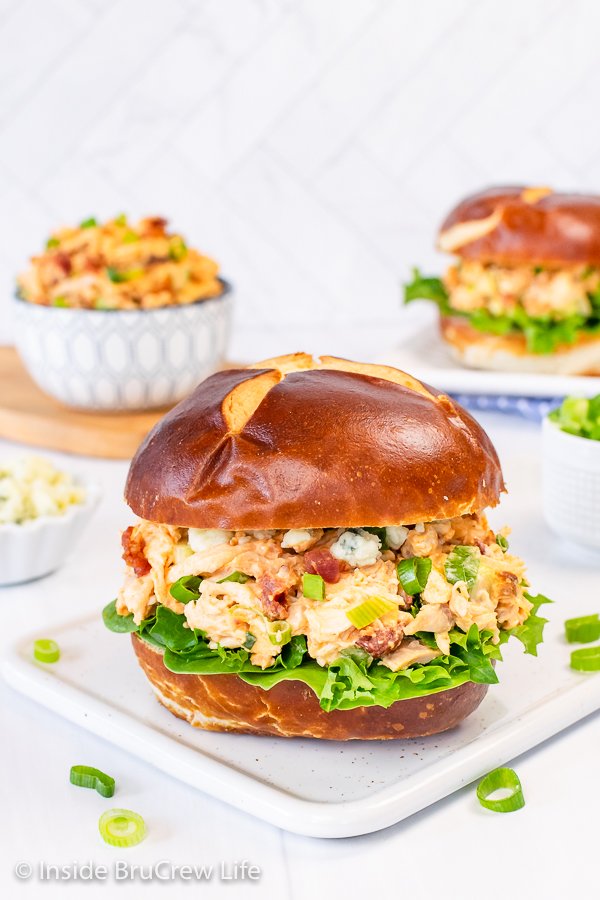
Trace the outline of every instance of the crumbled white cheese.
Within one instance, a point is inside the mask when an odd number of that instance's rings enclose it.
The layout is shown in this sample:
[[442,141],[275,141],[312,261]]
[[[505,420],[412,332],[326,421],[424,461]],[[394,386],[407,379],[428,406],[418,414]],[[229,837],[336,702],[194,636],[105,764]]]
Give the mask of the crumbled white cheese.
[[386,529],[386,539],[389,547],[394,550],[400,549],[409,534],[409,529],[403,526],[388,526]]
[[419,523],[415,524],[414,529],[416,533],[420,533],[421,534],[425,532],[425,524],[421,522],[422,523]]
[[335,558],[346,561],[350,565],[354,567],[361,567],[374,564],[381,556],[381,540],[375,535],[361,529],[357,531],[344,531],[335,543],[331,546],[330,551]]
[[312,542],[313,538],[311,532],[306,529],[290,529],[283,535],[281,545],[282,549],[292,549],[297,552],[302,552],[308,548]]
[[86,495],[84,489],[76,483],[70,475],[58,469],[48,460],[41,457],[30,456],[0,464],[0,524],[11,523],[19,524],[43,516],[61,516],[70,506],[84,503]]
[[188,542],[194,551],[199,553],[211,547],[219,544],[228,543],[233,536],[233,532],[219,529],[206,529],[188,528]]
[[257,540],[267,540],[271,538],[276,534],[276,530],[258,530],[252,532],[252,536]]

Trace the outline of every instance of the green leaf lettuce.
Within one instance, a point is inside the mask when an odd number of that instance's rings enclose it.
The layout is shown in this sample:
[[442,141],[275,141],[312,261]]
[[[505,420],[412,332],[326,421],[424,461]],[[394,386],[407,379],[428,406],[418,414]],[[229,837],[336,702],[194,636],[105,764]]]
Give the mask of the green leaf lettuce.
[[[399,700],[436,693],[469,682],[492,684],[498,680],[491,660],[502,660],[500,645],[492,643],[492,634],[486,631],[480,632],[474,624],[467,634],[455,628],[449,633],[451,654],[437,657],[429,663],[415,665],[394,673],[357,648],[344,651],[334,663],[324,668],[308,656],[305,636],[295,636],[282,650],[273,667],[264,670],[250,662],[250,652],[244,649],[211,648],[204,632],[187,628],[185,617],[161,606],[138,626],[134,624],[132,616],[118,616],[114,601],[103,610],[103,621],[110,630],[121,633],[137,633],[139,637],[163,651],[163,660],[167,669],[177,674],[237,674],[243,681],[267,690],[285,680],[301,681],[315,692],[322,708],[326,711],[376,705],[387,708]],[[526,594],[533,604],[532,613],[523,625],[510,631],[501,632],[501,644],[513,636],[522,642],[525,652],[536,655],[546,620],[537,615],[540,606],[551,601],[541,595],[534,597]],[[427,646],[436,647],[433,635],[420,632],[417,636]]]
[[526,340],[527,348],[530,352],[542,355],[554,352],[561,346],[573,344],[581,334],[600,334],[600,296],[590,295],[593,311],[588,318],[577,313],[561,319],[529,316],[522,306],[517,304],[511,314],[494,315],[484,308],[468,312],[455,309],[450,305],[448,294],[441,279],[434,277],[423,276],[418,269],[413,269],[413,280],[404,286],[404,302],[408,303],[418,299],[426,299],[435,302],[443,315],[459,316],[468,319],[471,326],[482,332],[502,336],[512,333],[522,333]]

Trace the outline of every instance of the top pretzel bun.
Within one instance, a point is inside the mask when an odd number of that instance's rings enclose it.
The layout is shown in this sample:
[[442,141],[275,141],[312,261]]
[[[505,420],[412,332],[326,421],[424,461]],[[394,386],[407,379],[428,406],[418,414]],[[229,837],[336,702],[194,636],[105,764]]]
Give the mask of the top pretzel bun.
[[591,195],[554,193],[551,189],[540,187],[508,186],[490,188],[465,198],[448,214],[439,231],[438,249],[466,259],[505,265],[520,264],[538,264],[559,265],[585,263],[600,266],[600,197]]
[[309,355],[300,353],[268,360],[251,367],[223,371],[209,377],[155,426],[137,451],[130,468],[125,491],[126,500],[137,515],[148,520],[180,526],[237,530],[378,526],[415,523],[464,515],[497,504],[504,485],[498,458],[487,434],[465,410],[439,391],[392,367],[355,363],[332,357],[315,360]]

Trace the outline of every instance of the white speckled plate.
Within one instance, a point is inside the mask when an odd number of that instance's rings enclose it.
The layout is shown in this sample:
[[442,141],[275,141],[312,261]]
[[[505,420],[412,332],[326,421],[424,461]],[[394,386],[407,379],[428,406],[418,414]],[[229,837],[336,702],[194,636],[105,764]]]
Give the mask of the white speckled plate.
[[[287,830],[318,837],[343,837],[375,831],[397,822],[477,778],[508,759],[533,746],[600,706],[600,678],[578,675],[556,664],[555,652],[561,641],[554,630],[538,661],[523,655],[518,646],[507,649],[501,685],[491,688],[482,706],[459,729],[426,740],[345,743],[279,739],[210,733],[195,730],[160,707],[130,651],[128,637],[107,632],[96,618],[52,631],[62,650],[61,662],[49,667],[34,662],[31,652],[33,638],[20,644],[4,662],[4,676],[13,687],[72,721],[127,750],[180,780]],[[563,659],[568,659],[567,647],[558,647]]]

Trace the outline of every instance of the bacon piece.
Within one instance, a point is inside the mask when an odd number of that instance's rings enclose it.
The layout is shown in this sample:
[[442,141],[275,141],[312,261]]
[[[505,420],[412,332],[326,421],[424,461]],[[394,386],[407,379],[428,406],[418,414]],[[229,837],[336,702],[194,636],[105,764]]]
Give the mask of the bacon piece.
[[327,583],[335,583],[339,581],[341,570],[341,564],[339,560],[334,557],[328,549],[314,549],[307,551],[304,555],[304,564],[306,572],[310,574],[319,574]]
[[70,275],[72,267],[71,260],[68,254],[62,251],[59,251],[52,255],[52,262],[61,270],[64,275]]
[[144,541],[143,537],[137,534],[133,536],[134,526],[129,526],[122,534],[121,540],[123,549],[123,558],[126,564],[131,567],[138,577],[142,577],[146,575],[150,572],[151,568],[150,564],[146,558],[144,552]]
[[371,656],[375,658],[380,658],[396,649],[402,641],[404,634],[404,627],[398,622],[390,626],[383,625],[382,623],[375,623],[361,631],[361,636],[356,643],[356,645],[366,651]]
[[260,599],[265,615],[272,621],[286,619],[288,610],[288,603],[284,586],[281,581],[269,575],[264,575],[257,579],[257,584],[260,590]]
[[479,549],[482,555],[486,555],[487,550],[487,546],[484,542],[477,538],[476,538],[474,542]]

